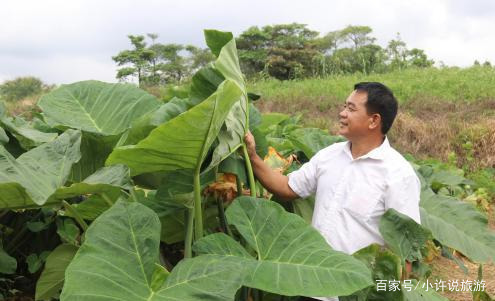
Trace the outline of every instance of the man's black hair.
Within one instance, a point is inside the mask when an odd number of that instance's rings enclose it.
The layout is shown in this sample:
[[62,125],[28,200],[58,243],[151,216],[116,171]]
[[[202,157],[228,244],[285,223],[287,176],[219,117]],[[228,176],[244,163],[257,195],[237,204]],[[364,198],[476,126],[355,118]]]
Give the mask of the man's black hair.
[[377,82],[361,82],[354,85],[354,90],[367,93],[367,97],[366,108],[368,114],[373,114],[378,113],[381,117],[381,132],[385,135],[390,129],[397,114],[398,108],[398,103],[392,92],[389,88],[382,84]]

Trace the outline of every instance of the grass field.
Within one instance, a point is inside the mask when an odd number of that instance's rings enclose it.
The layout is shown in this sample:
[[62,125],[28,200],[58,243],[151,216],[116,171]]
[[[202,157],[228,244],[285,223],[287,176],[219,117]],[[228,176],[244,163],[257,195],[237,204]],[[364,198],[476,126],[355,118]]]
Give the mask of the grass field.
[[317,78],[289,81],[281,81],[273,79],[258,81],[250,84],[250,89],[261,94],[265,100],[278,99],[283,99],[289,102],[291,101],[309,98],[319,102],[326,102],[343,101],[352,89],[354,84],[361,81],[376,81],[384,83],[393,90],[399,102],[404,103],[413,99],[426,97],[439,99],[447,101],[474,101],[488,99],[495,100],[495,68],[487,67],[479,67],[463,68],[451,67],[453,68],[409,69],[388,73],[367,75],[361,74],[339,75],[321,79]]

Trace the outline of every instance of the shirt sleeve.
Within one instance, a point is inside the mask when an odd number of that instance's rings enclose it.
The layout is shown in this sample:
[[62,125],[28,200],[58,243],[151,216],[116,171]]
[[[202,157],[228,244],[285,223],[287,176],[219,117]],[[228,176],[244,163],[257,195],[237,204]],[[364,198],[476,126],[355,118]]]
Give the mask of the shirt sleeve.
[[289,179],[288,183],[290,187],[299,197],[304,198],[316,193],[317,179],[317,155],[315,155],[310,161],[302,165],[299,169],[288,174]]
[[414,174],[412,175],[404,176],[397,180],[395,180],[389,184],[385,200],[385,210],[392,208],[403,214],[407,215],[421,225],[419,205],[421,185],[417,176]]

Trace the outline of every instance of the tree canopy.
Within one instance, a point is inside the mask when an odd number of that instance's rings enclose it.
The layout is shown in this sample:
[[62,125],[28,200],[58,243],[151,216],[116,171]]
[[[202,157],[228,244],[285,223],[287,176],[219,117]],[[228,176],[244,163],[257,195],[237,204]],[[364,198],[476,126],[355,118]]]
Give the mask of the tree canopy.
[[168,44],[155,43],[159,36],[153,33],[148,33],[147,36],[152,42],[148,43],[145,36],[141,35],[129,35],[128,37],[132,45],[131,49],[121,51],[117,55],[112,57],[119,67],[116,78],[123,81],[129,80],[133,77],[136,78],[140,86],[149,86],[170,83],[179,83],[186,78],[190,77],[197,70],[213,60],[214,56],[208,49],[204,49],[191,45],[184,45],[172,43]]
[[[365,74],[372,73],[379,73],[411,67],[422,68],[431,67],[434,63],[421,48],[409,49],[398,33],[384,48],[377,44],[371,26],[350,25],[340,30],[331,31],[323,35],[316,31],[309,29],[306,24],[292,23],[262,26],[264,27],[253,26],[244,31],[235,39],[238,51],[241,68],[247,77],[273,77],[282,80],[360,72]],[[133,49],[122,51],[112,58],[118,65],[117,79],[126,80],[135,77],[140,85],[153,85],[169,83],[179,83],[188,78],[197,70],[213,60],[214,56],[209,50],[190,45],[156,43],[158,34],[146,34],[150,42],[142,35],[128,35]]]

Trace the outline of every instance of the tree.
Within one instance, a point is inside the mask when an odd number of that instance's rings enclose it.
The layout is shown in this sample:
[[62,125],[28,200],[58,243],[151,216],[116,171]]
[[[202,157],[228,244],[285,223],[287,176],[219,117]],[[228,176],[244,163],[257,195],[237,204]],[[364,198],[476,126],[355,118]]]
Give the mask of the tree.
[[366,26],[355,26],[349,25],[338,33],[340,35],[339,39],[346,42],[350,42],[355,50],[360,47],[373,43],[376,39],[368,35],[373,31],[370,27]]
[[188,75],[188,71],[186,67],[186,63],[184,57],[181,56],[180,52],[184,50],[184,46],[179,44],[156,44],[152,46],[152,50],[155,52],[157,57],[159,61],[157,68],[160,74],[159,79],[153,83],[156,84],[156,83],[171,82],[180,82],[183,78],[183,77]]
[[355,59],[355,68],[353,68],[353,72],[360,71],[366,74],[373,72],[384,72],[386,68],[386,54],[384,49],[378,45],[374,44],[367,44],[369,45],[364,45],[358,48],[354,51]]
[[241,68],[246,75],[251,76],[264,70],[268,59],[269,45],[269,41],[271,37],[268,32],[262,30],[255,26],[253,26],[244,31],[236,40],[236,44],[239,51],[239,57]]
[[314,42],[319,33],[308,29],[305,24],[292,23],[290,24],[281,24],[270,26],[266,26],[260,29],[257,27],[251,27],[240,35],[237,39],[237,44],[240,54],[241,66],[246,74],[251,76],[260,72],[265,71],[270,75],[279,79],[289,79],[312,75],[313,58],[319,54],[318,50]]
[[407,52],[408,60],[408,65],[411,66],[422,68],[427,68],[433,66],[434,62],[433,60],[429,60],[427,56],[424,52],[425,51],[417,48],[413,48]]
[[331,73],[348,73],[361,72],[365,73],[376,72],[382,72],[385,68],[385,59],[386,55],[384,50],[379,45],[373,44],[376,39],[370,36],[372,29],[367,26],[353,26],[349,25],[345,29],[330,32],[323,37],[317,42],[320,50],[327,54],[328,58],[327,61],[330,65]]
[[407,59],[408,51],[405,42],[401,38],[399,33],[397,33],[396,39],[390,40],[387,47],[387,52],[389,56],[389,65],[392,70],[396,69],[403,70],[407,65]]
[[321,52],[326,55],[330,55],[334,53],[342,42],[341,32],[339,31],[331,31],[324,36],[320,38],[315,39],[314,44],[317,49]]
[[215,57],[208,47],[204,49],[191,45],[189,45],[184,48],[190,53],[190,56],[188,62],[191,74],[204,67],[209,63],[216,59],[215,58]]
[[43,90],[50,88],[44,84],[39,78],[30,76],[25,77],[18,77],[12,80],[6,81],[0,86],[0,94],[4,100],[11,102],[21,100],[27,97],[37,95],[43,92]]
[[121,67],[118,71],[116,77],[120,80],[126,80],[132,77],[137,77],[140,86],[150,86],[168,83],[178,83],[190,76],[193,72],[211,62],[214,58],[213,54],[207,49],[203,49],[190,45],[186,46],[179,44],[165,44],[157,43],[158,34],[148,33],[147,36],[151,41],[151,45],[147,44],[144,36],[140,35],[135,36],[131,35],[128,36],[134,49],[122,51],[112,58]]
[[[128,35],[129,38],[134,48],[129,50],[122,51],[112,58],[117,64],[119,66],[123,66],[123,68],[118,69],[117,79],[122,80],[126,80],[130,76],[137,76],[139,85],[142,85],[148,78],[148,73],[152,62],[157,54],[154,51],[148,48],[146,42],[144,41],[145,37],[141,35]],[[130,67],[126,65],[131,65]]]

